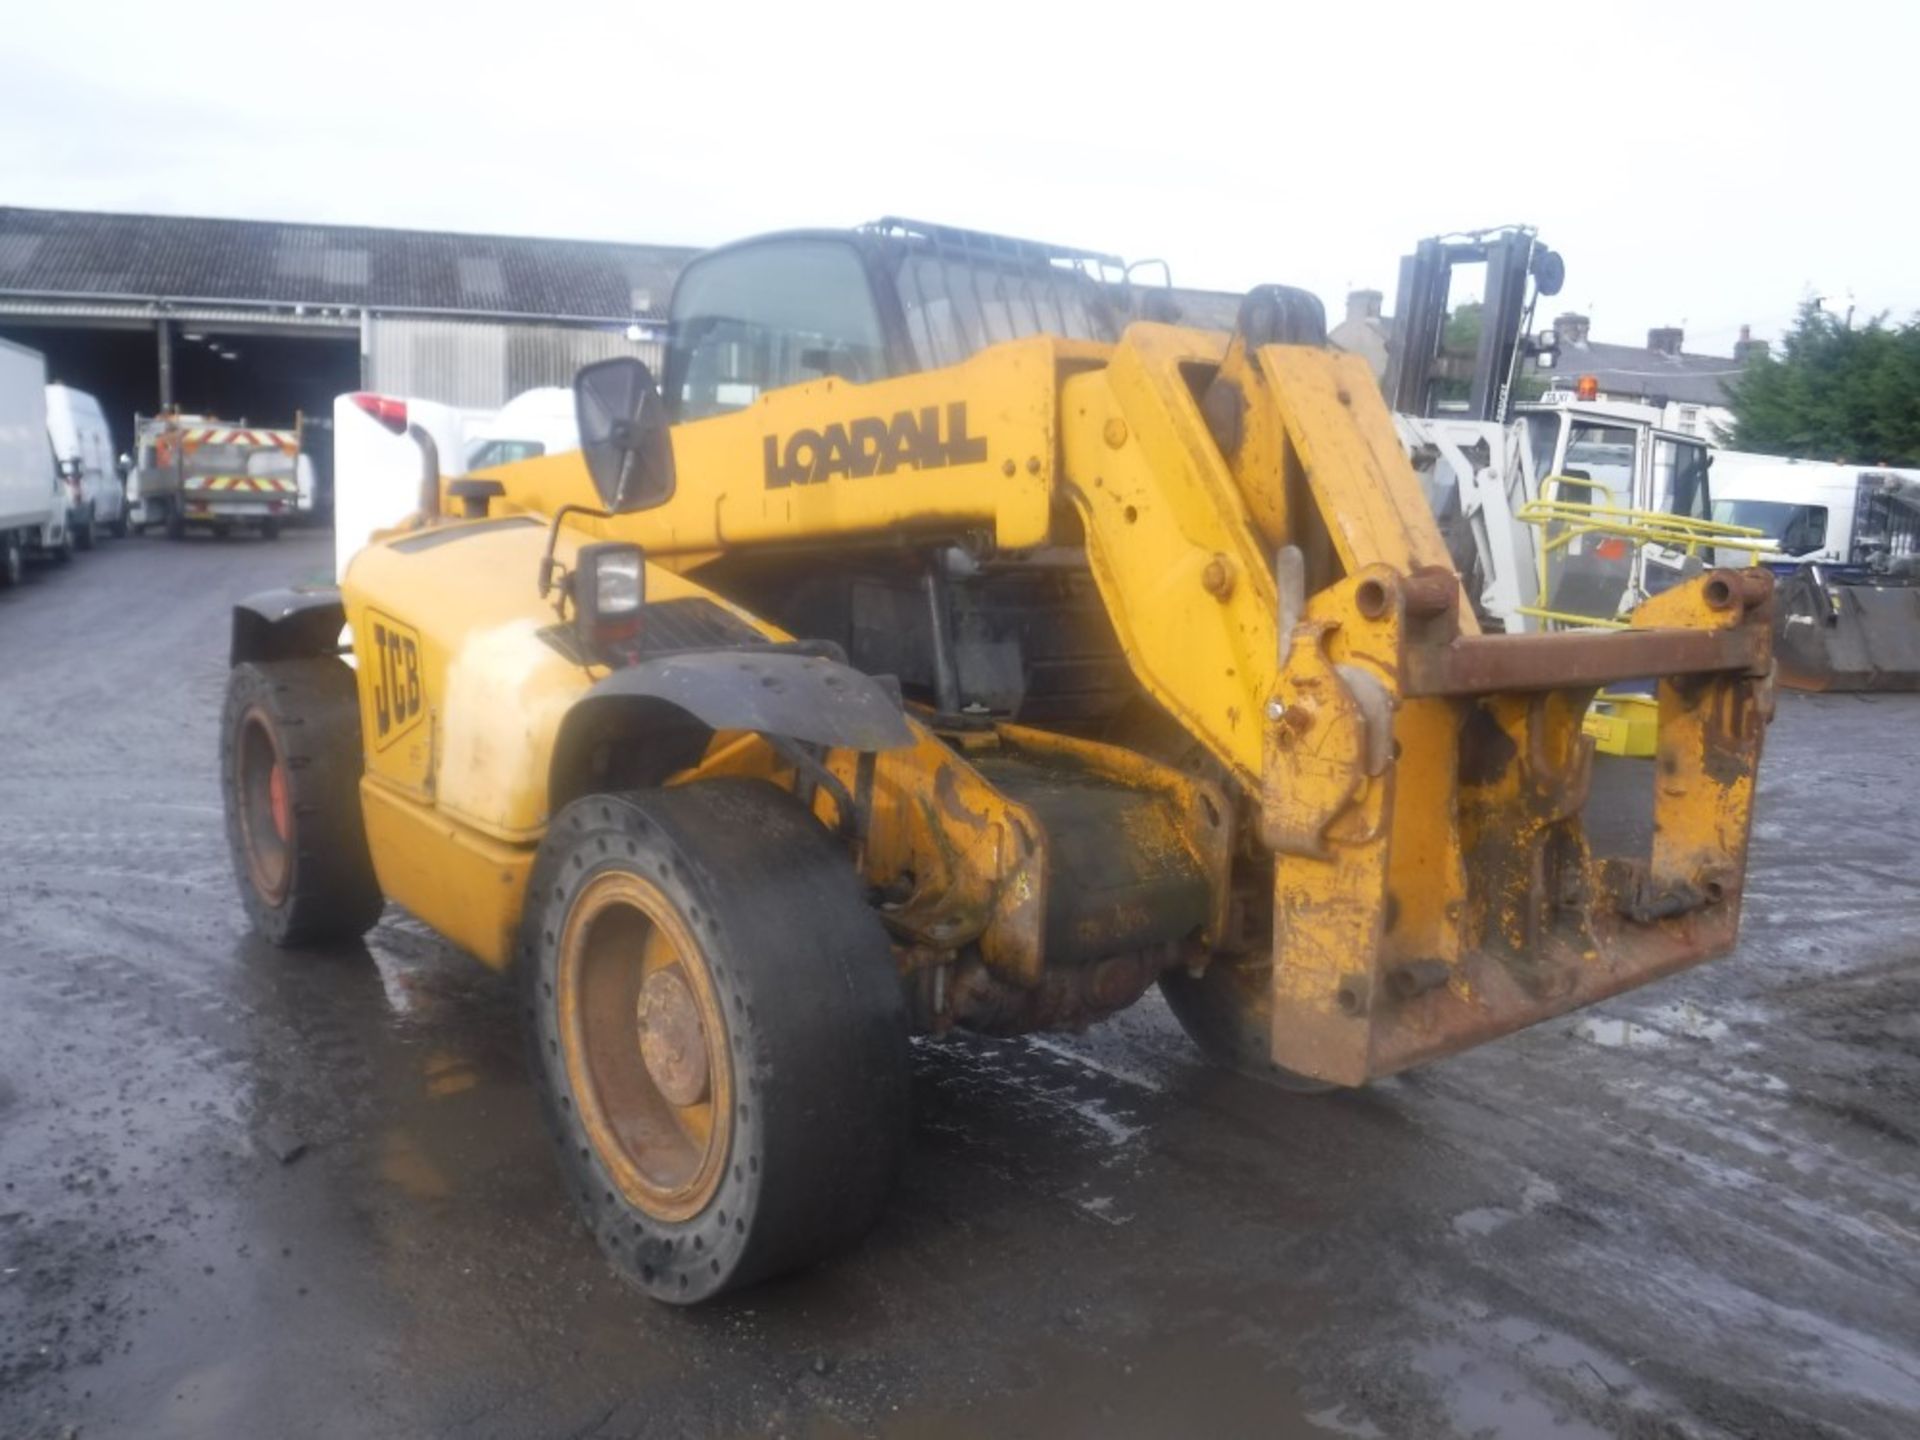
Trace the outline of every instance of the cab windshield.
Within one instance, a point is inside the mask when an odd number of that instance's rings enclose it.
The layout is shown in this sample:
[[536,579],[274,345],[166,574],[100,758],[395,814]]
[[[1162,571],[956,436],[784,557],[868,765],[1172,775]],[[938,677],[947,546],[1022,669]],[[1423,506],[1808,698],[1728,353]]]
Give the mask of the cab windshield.
[[1758,530],[1764,538],[1776,541],[1785,555],[1803,555],[1819,549],[1826,543],[1827,507],[1780,501],[1743,499],[1720,499],[1713,503],[1714,522]]

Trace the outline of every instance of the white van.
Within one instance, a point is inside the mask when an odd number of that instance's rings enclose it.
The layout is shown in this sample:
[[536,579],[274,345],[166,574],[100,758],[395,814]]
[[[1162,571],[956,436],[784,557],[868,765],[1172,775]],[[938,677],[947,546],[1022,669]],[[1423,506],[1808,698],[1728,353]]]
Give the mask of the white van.
[[25,557],[31,552],[62,562],[71,556],[72,542],[67,526],[67,492],[55,472],[47,441],[45,363],[40,353],[0,339],[0,589],[10,588],[23,578]]
[[1715,521],[1752,527],[1777,544],[1779,555],[1769,563],[1886,567],[1895,561],[1913,565],[1920,542],[1920,471],[1803,460],[1722,450],[1711,474]]
[[512,397],[498,412],[469,431],[461,473],[471,473],[536,457],[580,449],[574,395],[570,387],[538,387]]
[[98,402],[93,396],[58,383],[46,385],[47,427],[57,468],[68,489],[69,526],[77,548],[92,549],[97,531],[104,530],[120,538],[126,534],[128,521],[124,486],[117,470],[110,431]]
[[518,394],[494,413],[417,399],[360,392],[336,397],[334,412],[334,527],[337,575],[344,576],[347,563],[374,533],[396,524],[419,508],[426,457],[415,433],[433,444],[432,462],[440,476],[449,478],[580,447],[572,389],[544,386]]

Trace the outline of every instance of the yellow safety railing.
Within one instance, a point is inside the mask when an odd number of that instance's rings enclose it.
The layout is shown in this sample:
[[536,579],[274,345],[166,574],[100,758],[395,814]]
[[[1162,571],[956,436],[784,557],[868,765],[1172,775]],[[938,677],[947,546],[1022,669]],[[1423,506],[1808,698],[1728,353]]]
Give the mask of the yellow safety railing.
[[[1552,554],[1589,535],[1623,539],[1636,545],[1655,544],[1696,556],[1704,549],[1746,551],[1751,565],[1759,563],[1760,555],[1776,551],[1778,544],[1759,529],[1651,510],[1559,498],[1560,487],[1571,486],[1606,493],[1603,485],[1576,477],[1552,476],[1542,482],[1540,497],[1526,501],[1516,512],[1516,518],[1541,529],[1541,542],[1536,548],[1539,593],[1543,598],[1549,591],[1549,565]],[[1561,612],[1538,606],[1518,606],[1519,613],[1541,620],[1568,626],[1625,629],[1628,623],[1617,618]]]

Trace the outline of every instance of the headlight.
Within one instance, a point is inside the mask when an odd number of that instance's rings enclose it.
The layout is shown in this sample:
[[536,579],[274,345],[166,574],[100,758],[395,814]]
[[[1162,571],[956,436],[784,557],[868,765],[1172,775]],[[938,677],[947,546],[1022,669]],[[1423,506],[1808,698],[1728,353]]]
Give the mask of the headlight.
[[578,630],[589,652],[611,661],[619,657],[609,654],[610,647],[624,648],[640,634],[645,603],[645,564],[641,548],[628,543],[613,542],[584,545],[577,553],[572,582]]
[[592,576],[596,596],[595,607],[602,619],[637,611],[643,600],[643,561],[637,548],[622,547],[613,552],[596,555]]

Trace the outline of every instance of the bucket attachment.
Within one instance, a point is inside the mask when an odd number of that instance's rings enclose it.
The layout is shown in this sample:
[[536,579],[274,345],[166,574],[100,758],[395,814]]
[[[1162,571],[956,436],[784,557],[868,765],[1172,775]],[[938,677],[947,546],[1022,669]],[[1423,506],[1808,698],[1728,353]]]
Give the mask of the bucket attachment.
[[1817,566],[1803,566],[1781,581],[1776,602],[1777,626],[1775,646],[1781,684],[1801,690],[1920,691],[1920,584],[1908,579],[1839,581]]

